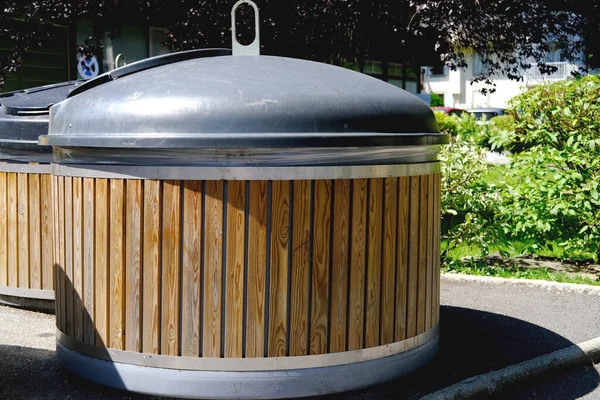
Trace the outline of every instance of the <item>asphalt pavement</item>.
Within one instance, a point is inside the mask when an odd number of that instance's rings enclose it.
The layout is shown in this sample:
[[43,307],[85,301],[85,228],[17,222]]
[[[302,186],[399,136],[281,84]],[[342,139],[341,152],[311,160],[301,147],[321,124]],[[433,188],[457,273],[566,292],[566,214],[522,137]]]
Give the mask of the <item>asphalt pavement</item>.
[[[349,393],[323,397],[318,400],[415,399],[473,376],[485,373],[580,343],[600,336],[600,291],[590,293],[557,290],[551,287],[539,286],[527,287],[510,284],[483,284],[479,282],[450,280],[443,277],[441,288],[441,337],[439,357],[427,367],[407,377],[387,384]],[[149,397],[109,389],[82,380],[59,367],[54,352],[54,316],[0,306],[0,399],[144,399]],[[511,388],[494,396],[499,399],[600,399],[600,366],[596,365]]]

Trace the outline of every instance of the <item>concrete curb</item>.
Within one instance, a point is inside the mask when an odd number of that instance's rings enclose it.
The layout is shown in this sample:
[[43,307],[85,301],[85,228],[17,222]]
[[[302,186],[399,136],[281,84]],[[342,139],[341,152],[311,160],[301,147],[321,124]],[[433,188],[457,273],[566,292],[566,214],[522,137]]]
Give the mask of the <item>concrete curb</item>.
[[463,274],[445,273],[441,275],[442,279],[443,280],[451,282],[470,282],[494,285],[503,284],[507,284],[515,286],[544,288],[548,290],[552,290],[570,293],[587,294],[600,296],[600,286],[596,286],[580,284],[563,283],[539,280],[520,279],[512,278],[504,278],[480,276],[469,275]]
[[560,350],[492,372],[473,377],[423,397],[422,400],[466,399],[476,397],[486,398],[500,390],[536,379],[557,375],[570,369],[592,365],[600,362],[600,337]]

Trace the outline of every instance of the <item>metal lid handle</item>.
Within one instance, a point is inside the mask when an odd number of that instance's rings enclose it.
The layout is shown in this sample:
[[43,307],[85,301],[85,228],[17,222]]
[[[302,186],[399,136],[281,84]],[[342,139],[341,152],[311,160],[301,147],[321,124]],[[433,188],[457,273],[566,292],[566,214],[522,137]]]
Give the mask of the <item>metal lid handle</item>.
[[[234,56],[245,56],[260,55],[260,42],[259,11],[257,6],[252,0],[238,0],[233,7],[231,12],[232,28],[231,26],[232,36],[232,51]],[[253,42],[248,45],[244,45],[238,42],[236,34],[236,11],[242,4],[246,4],[252,6],[254,10],[255,22],[255,37]]]

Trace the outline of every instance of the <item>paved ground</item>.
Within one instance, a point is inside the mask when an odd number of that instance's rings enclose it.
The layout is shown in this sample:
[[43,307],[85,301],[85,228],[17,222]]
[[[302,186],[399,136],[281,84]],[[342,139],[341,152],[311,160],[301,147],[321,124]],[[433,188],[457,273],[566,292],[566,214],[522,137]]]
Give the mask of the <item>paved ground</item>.
[[[472,376],[500,368],[600,336],[600,295],[568,293],[540,288],[517,287],[510,285],[488,285],[469,282],[453,282],[442,279],[441,349],[439,358],[428,367],[402,380],[366,390],[328,397],[332,400],[403,399],[416,399],[425,394]],[[0,399],[141,399],[145,397],[112,390],[85,382],[58,367],[54,353],[54,332],[52,316],[18,310],[0,306]],[[544,382],[536,382],[496,396],[502,399],[600,399],[600,366],[571,372]]]

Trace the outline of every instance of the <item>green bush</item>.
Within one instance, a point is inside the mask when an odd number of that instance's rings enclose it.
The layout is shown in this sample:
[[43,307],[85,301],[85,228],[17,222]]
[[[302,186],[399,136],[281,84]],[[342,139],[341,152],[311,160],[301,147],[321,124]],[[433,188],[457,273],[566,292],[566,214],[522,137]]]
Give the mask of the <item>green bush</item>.
[[458,124],[457,120],[454,116],[446,114],[442,112],[434,112],[440,132],[453,136],[456,136],[458,132]]
[[442,255],[446,259],[447,252],[454,249],[458,246],[472,246],[480,249],[482,254],[488,254],[490,245],[496,240],[497,229],[494,217],[496,213],[500,196],[496,185],[486,183],[485,178],[490,166],[485,162],[486,150],[477,146],[472,139],[460,135],[452,137],[450,145],[443,147],[439,157],[441,162],[442,176],[442,197],[441,201],[442,221],[442,229],[446,245]]
[[444,101],[443,97],[437,94],[433,93],[431,93],[430,98],[430,106],[435,107],[433,106],[438,106],[443,107],[444,105]]
[[597,261],[600,251],[600,77],[589,76],[575,80],[569,80],[549,85],[538,86],[514,99],[511,106],[516,111],[513,142],[521,144],[524,149],[521,153],[514,155],[505,181],[507,186],[500,209],[504,232],[517,240],[534,243],[529,250],[535,252],[540,243],[558,240],[565,250],[572,254],[593,253]]
[[491,150],[500,152],[506,150],[513,152],[519,150],[520,146],[512,141],[514,140],[515,123],[513,115],[504,115],[492,118],[489,122],[482,127],[480,135],[478,137],[478,144]]

